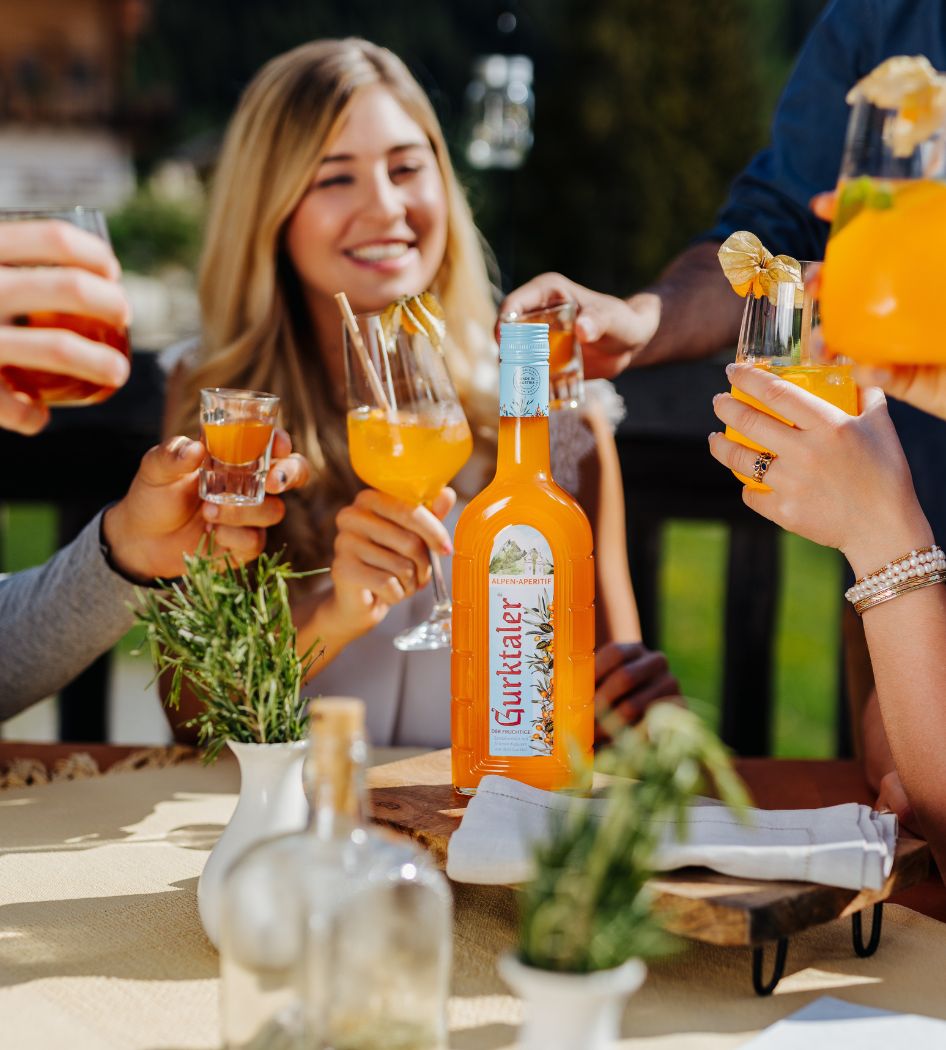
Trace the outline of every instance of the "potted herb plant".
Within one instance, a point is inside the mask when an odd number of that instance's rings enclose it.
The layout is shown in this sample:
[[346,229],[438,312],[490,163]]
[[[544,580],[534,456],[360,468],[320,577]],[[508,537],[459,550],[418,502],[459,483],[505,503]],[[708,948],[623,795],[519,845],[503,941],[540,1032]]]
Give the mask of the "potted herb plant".
[[235,812],[207,861],[198,885],[198,904],[202,923],[212,943],[217,944],[219,892],[223,873],[240,853],[261,838],[303,828],[308,813],[302,778],[307,732],[306,703],[300,689],[316,657],[317,642],[301,655],[296,651],[296,630],[291,618],[288,581],[310,574],[293,572],[280,556],[263,554],[250,565],[235,566],[227,559],[215,555],[212,548],[185,558],[187,573],[167,589],[138,592],[137,622],[143,624],[156,674],[172,673],[167,705],[177,709],[185,682],[204,705],[193,721],[206,748],[205,761],[213,761],[226,745],[234,752],[241,768],[241,789]]
[[624,999],[639,987],[646,975],[644,960],[672,950],[673,942],[654,918],[646,883],[652,874],[661,821],[676,820],[684,827],[687,806],[694,796],[712,786],[724,802],[737,810],[744,807],[748,798],[720,740],[696,715],[671,703],[652,705],[639,727],[622,730],[608,750],[598,755],[596,768],[617,777],[607,789],[605,810],[596,814],[579,800],[553,827],[551,837],[536,850],[536,878],[522,890],[518,951],[501,959],[501,974],[526,1003],[526,1021],[520,1037],[522,1050],[605,1050],[617,1039]]

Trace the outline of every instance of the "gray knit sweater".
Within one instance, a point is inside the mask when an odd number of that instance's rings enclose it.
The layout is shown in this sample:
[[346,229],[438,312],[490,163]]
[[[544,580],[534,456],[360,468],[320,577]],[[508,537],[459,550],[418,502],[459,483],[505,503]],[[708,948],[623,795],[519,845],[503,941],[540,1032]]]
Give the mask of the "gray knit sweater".
[[98,543],[101,512],[73,541],[40,566],[0,579],[0,721],[7,719],[34,702],[58,690],[122,637],[132,625],[132,615],[126,604],[133,598],[134,587],[108,567]]

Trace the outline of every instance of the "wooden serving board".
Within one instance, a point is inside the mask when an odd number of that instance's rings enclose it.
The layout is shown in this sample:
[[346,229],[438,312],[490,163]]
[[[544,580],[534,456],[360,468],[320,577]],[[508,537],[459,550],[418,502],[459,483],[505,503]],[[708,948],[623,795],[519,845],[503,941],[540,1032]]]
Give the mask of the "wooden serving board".
[[[693,939],[724,946],[757,946],[859,911],[927,878],[930,861],[928,845],[920,840],[901,836],[891,874],[882,890],[859,892],[809,883],[760,881],[734,878],[697,867],[663,874],[652,883],[657,895],[655,903],[668,930]],[[458,827],[469,798],[452,790],[449,749],[375,767],[367,771],[375,821],[411,838],[429,852],[440,867],[445,867],[449,838]]]

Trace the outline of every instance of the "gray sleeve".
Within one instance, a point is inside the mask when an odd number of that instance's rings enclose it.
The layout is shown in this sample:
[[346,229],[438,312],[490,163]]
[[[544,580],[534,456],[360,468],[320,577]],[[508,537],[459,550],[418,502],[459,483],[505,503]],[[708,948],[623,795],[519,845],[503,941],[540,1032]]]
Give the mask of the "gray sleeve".
[[96,657],[113,646],[131,627],[134,619],[126,604],[134,598],[134,587],[108,567],[98,543],[101,512],[73,541],[40,566],[0,579],[0,722],[34,702],[55,692],[88,666]]

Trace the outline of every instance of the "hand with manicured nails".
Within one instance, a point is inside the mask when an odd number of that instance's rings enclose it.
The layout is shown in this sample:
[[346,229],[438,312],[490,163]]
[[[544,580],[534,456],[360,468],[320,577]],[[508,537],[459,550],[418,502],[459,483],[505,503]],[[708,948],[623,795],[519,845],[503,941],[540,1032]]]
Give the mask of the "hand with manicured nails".
[[545,273],[534,278],[508,295],[500,306],[499,320],[511,313],[522,313],[570,300],[576,301],[577,309],[574,331],[582,350],[586,378],[611,378],[623,372],[629,365],[635,352],[648,343],[657,330],[660,318],[660,299],[653,293],[641,293],[628,300],[592,291],[557,273]]
[[431,509],[409,504],[372,488],[360,491],[353,502],[339,512],[331,573],[333,592],[328,600],[333,630],[349,641],[365,633],[384,619],[391,607],[414,594],[428,583],[431,574],[428,547],[441,554],[453,553],[450,538],[442,522],[455,503],[456,495],[452,489],[444,488],[433,501]]
[[[0,367],[17,366],[71,376],[108,387],[122,387],[129,375],[129,361],[118,350],[63,329],[25,328],[10,323],[14,317],[33,312],[63,312],[101,319],[118,328],[126,327],[130,318],[130,306],[119,284],[120,267],[109,245],[98,237],[62,220],[0,222]],[[15,392],[0,378],[0,427],[34,435],[49,421],[49,409],[22,392]]]
[[103,529],[114,560],[123,573],[135,579],[173,578],[184,573],[183,555],[193,553],[209,531],[214,533],[215,550],[241,563],[257,557],[265,547],[266,529],[281,521],[286,510],[278,494],[307,484],[310,474],[309,463],[293,450],[287,432],[277,429],[274,436],[271,465],[266,480],[266,497],[259,506],[225,506],[201,501],[198,492],[198,474],[207,452],[201,443],[178,435],[151,449],[144,457],[127,495],[105,513]]
[[651,704],[657,701],[679,696],[679,683],[670,672],[666,656],[661,652],[648,650],[641,642],[627,643],[609,642],[595,654],[595,674],[596,684],[594,698],[596,718],[595,744],[607,742],[622,726],[638,722]]
[[[713,409],[719,419],[749,439],[776,454],[764,477],[772,492],[743,488],[743,502],[762,516],[817,543],[842,550],[858,576],[873,571],[889,559],[933,542],[930,528],[917,501],[910,471],[889,415],[882,392],[872,387],[861,392],[862,413],[855,417],[771,373],[746,364],[732,364],[726,369],[733,386],[795,425],[787,424],[726,393],[715,396]],[[710,452],[724,466],[749,476],[758,453],[725,437],[721,432],[709,435]]]

